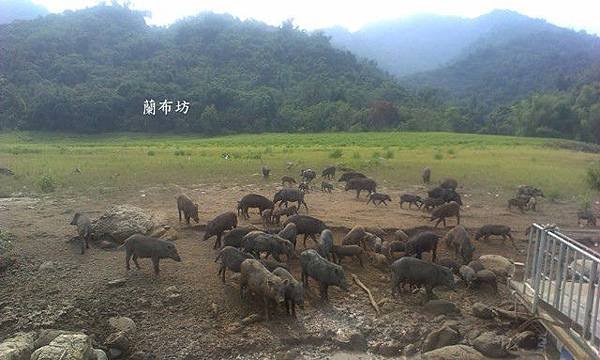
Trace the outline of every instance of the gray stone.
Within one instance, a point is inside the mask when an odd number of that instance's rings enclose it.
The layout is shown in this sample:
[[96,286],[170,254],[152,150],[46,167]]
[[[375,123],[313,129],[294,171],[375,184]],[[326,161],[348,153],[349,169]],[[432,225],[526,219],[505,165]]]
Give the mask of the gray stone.
[[241,320],[241,325],[246,326],[259,321],[261,320],[261,317],[257,314],[252,314],[248,316]]
[[378,344],[374,347],[374,352],[386,356],[399,356],[403,347],[403,346],[399,341],[395,340],[390,340],[388,341],[382,342]]
[[177,304],[181,302],[182,298],[181,294],[177,293],[170,293],[165,299],[165,303],[169,305],[173,305]]
[[457,344],[462,338],[459,332],[447,326],[444,326],[428,334],[424,342],[423,347],[423,352],[427,352],[433,350],[443,347]]
[[422,360],[484,360],[487,358],[476,350],[471,347],[464,345],[452,345],[433,350],[423,354],[421,357]]
[[65,360],[94,360],[94,354],[91,343],[91,340],[86,334],[65,334],[57,336],[50,344],[37,349],[31,356],[31,360],[54,360],[58,359]]
[[492,319],[496,316],[495,315],[492,309],[483,303],[477,302],[472,307],[472,312],[474,316],[483,319]]
[[136,329],[136,325],[134,321],[127,317],[111,317],[108,321],[111,327],[118,332],[121,331],[129,335],[133,335]]
[[108,360],[108,357],[104,351],[100,349],[93,349],[94,355],[96,356],[96,360]]
[[39,333],[34,345],[36,350],[37,349],[50,344],[54,339],[60,335],[66,334],[70,333],[70,332],[62,330],[52,329],[44,329],[39,331]]
[[5,360],[28,360],[34,350],[35,334],[36,333],[31,332],[27,333],[15,333],[12,337],[5,340],[0,344],[0,359]]
[[105,344],[109,347],[117,348],[122,351],[125,352],[129,351],[130,342],[128,337],[127,334],[122,331],[114,333],[113,333],[109,335],[106,339]]
[[473,342],[473,347],[480,352],[485,355],[490,357],[499,358],[505,357],[509,354],[504,346],[505,342],[505,337],[497,334],[493,332],[484,332],[476,338]]
[[367,342],[363,334],[356,330],[342,329],[338,329],[335,336],[333,340],[340,348],[350,350],[358,351],[362,351],[366,350],[367,346]]
[[40,271],[47,272],[51,272],[56,270],[57,268],[56,263],[52,261],[46,261],[40,265],[38,269]]
[[444,300],[438,299],[440,300],[431,300],[427,302],[424,306],[424,310],[435,315],[445,315],[458,314],[461,312],[458,308],[454,303]]
[[482,255],[477,261],[483,265],[484,269],[489,270],[496,274],[497,277],[505,278],[509,276],[513,276],[515,272],[515,265],[508,259],[502,256],[498,255]]
[[92,222],[92,231],[96,239],[112,241],[121,244],[130,236],[137,233],[146,234],[150,232],[154,227],[154,223],[151,216],[147,214],[140,208],[129,205],[118,205],[110,208],[99,218]]
[[123,285],[127,282],[127,279],[125,278],[120,278],[122,279],[117,279],[109,281],[107,284],[110,287],[119,287]]

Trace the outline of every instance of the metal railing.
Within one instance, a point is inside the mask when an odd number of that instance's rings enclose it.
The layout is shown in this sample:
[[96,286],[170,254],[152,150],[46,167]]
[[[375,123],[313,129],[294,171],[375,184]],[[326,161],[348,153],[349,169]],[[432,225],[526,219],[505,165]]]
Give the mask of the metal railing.
[[533,224],[529,231],[527,256],[525,264],[523,282],[523,293],[532,293],[531,311],[535,314],[541,302],[559,312],[566,317],[569,330],[584,344],[590,347],[593,352],[600,355],[600,327],[598,314],[600,298],[598,281],[600,277],[600,257],[588,248],[561,233],[554,228]]

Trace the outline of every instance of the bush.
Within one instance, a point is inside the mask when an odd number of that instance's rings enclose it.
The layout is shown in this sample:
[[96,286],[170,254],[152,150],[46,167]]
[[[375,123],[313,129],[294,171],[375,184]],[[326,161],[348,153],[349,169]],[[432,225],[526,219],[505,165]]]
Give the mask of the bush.
[[356,151],[352,154],[352,158],[354,159],[358,159],[357,160],[361,158],[361,156],[359,152],[357,151]]
[[45,175],[40,179],[39,184],[40,188],[42,192],[47,193],[53,192],[55,189],[55,182],[53,178],[49,175]]
[[393,151],[392,150],[388,150],[384,153],[383,157],[386,159],[390,159],[394,158],[394,154],[395,155]]
[[449,148],[447,151],[447,152],[449,155],[453,155],[455,154],[455,150],[453,148]]
[[183,156],[185,155],[185,151],[180,149],[178,149],[174,152],[175,156]]
[[597,163],[587,169],[586,178],[587,183],[590,188],[591,189],[595,191],[600,191],[600,167]]
[[151,150],[147,152],[147,155],[150,156],[155,156],[155,151]]
[[343,155],[343,153],[341,149],[336,149],[332,151],[331,151],[329,155],[330,158],[338,159],[342,157]]
[[434,154],[434,159],[437,160],[442,160],[443,158],[443,154],[440,152],[436,152],[438,153]]

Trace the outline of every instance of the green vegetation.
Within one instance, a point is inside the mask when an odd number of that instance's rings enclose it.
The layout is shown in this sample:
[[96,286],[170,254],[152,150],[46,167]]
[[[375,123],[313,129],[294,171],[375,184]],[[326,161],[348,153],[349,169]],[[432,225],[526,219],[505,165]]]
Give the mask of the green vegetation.
[[[445,176],[452,176],[474,188],[492,191],[497,189],[514,190],[518,184],[532,184],[557,197],[569,198],[586,192],[586,170],[592,162],[600,160],[600,155],[547,146],[552,140],[513,137],[447,133],[376,132],[362,133],[280,134],[242,135],[214,137],[144,134],[68,135],[57,133],[15,133],[0,133],[0,161],[16,173],[11,177],[0,177],[0,187],[7,192],[39,193],[41,189],[39,181],[51,173],[50,182],[58,194],[71,191],[98,193],[110,191],[124,191],[155,185],[212,183],[237,184],[260,179],[260,167],[265,164],[271,167],[274,181],[283,175],[297,176],[297,171],[302,167],[310,167],[319,171],[331,164],[341,164],[367,173],[379,181],[385,181],[387,186],[402,187],[420,182],[420,172],[424,166],[432,166],[434,182]],[[455,150],[460,156],[445,156],[447,147]],[[332,150],[340,149],[341,157],[331,158]],[[296,164],[292,170],[285,170],[288,160]],[[433,158],[443,150],[444,154],[439,161]],[[173,156],[175,151],[183,152],[187,156]],[[148,156],[149,147],[154,152],[155,156]],[[223,153],[230,154],[229,160],[224,160]],[[75,173],[74,168],[79,168],[82,173]],[[388,153],[393,148],[392,158]]]

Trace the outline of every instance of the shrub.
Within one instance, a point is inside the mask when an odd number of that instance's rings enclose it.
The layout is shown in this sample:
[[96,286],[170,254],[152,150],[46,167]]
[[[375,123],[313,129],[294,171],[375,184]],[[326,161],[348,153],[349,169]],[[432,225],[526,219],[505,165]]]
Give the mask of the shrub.
[[453,155],[455,154],[455,150],[453,148],[449,148],[447,151],[447,152],[449,155]]
[[148,157],[149,156],[155,156],[156,153],[154,152],[156,151],[150,150],[147,152]]
[[393,151],[392,150],[388,150],[384,153],[383,157],[386,159],[390,159],[394,158],[394,154],[395,155]]
[[47,193],[53,192],[55,189],[55,182],[53,178],[49,175],[45,175],[43,176],[42,176],[39,182],[39,185],[42,192]]
[[178,149],[174,152],[175,156],[181,156],[185,155],[185,151],[180,149]]
[[330,152],[329,157],[331,158],[338,159],[342,157],[343,155],[343,153],[341,149],[334,149],[334,150]]
[[437,160],[442,160],[443,158],[443,154],[440,152],[438,152],[434,154],[434,159]]
[[600,167],[597,163],[587,169],[586,178],[587,183],[590,188],[595,191],[600,191]]
[[361,157],[360,153],[357,151],[356,151],[352,154],[352,158],[355,159],[360,159]]

